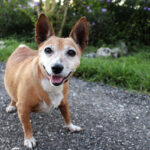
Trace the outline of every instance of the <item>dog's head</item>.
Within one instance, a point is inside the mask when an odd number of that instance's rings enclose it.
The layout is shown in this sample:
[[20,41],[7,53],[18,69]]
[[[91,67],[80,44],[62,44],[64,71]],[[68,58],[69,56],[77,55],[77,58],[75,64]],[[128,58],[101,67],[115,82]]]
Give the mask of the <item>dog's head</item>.
[[65,38],[62,38],[56,37],[54,31],[49,22],[48,18],[43,14],[41,14],[37,22],[36,26],[35,39],[38,44],[39,50],[39,63],[43,70],[45,71],[49,78],[52,85],[56,86],[60,85],[65,82],[76,69],[80,63],[80,57],[83,50],[87,45],[88,41],[88,31],[87,22],[85,17],[83,17],[75,24],[70,33],[69,37]]

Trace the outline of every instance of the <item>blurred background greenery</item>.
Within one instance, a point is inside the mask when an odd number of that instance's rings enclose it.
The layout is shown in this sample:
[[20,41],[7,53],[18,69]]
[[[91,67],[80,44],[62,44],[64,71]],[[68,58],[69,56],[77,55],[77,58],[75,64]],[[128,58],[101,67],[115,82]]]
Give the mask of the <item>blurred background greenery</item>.
[[104,43],[108,44],[112,44],[119,40],[123,40],[126,42],[132,43],[139,42],[143,44],[150,45],[150,1],[146,0],[84,0],[41,0],[37,1],[29,0],[1,0],[0,5],[0,37],[6,36],[14,34],[22,34],[29,35],[32,33],[34,36],[34,27],[37,17],[39,13],[44,12],[49,18],[54,27],[57,34],[64,36],[68,36],[69,32],[76,21],[82,16],[86,16],[89,24],[90,30],[90,35],[89,44],[95,46],[100,45]]
[[36,43],[34,41],[34,30],[36,21],[40,13],[45,13],[48,17],[55,30],[56,35],[63,37],[67,37],[72,27],[79,18],[83,16],[87,17],[90,35],[89,36],[89,45],[84,53],[96,52],[99,47],[116,47],[121,40],[127,45],[128,54],[117,59],[111,57],[101,58],[87,58],[83,57],[81,61],[81,65],[77,71],[75,76],[91,81],[103,82],[115,86],[125,87],[125,88],[139,91],[150,92],[150,0],[0,0],[0,40],[5,41],[5,47],[0,52],[0,61],[6,61],[8,57],[20,43],[24,43],[33,48],[37,49]]

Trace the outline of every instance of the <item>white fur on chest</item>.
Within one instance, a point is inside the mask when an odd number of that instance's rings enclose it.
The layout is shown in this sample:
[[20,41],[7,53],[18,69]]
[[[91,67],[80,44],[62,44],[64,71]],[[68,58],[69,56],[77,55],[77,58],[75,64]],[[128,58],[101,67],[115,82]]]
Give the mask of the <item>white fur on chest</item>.
[[60,104],[63,98],[63,92],[62,94],[63,89],[63,85],[57,86],[53,86],[51,85],[49,80],[47,79],[43,79],[41,82],[41,84],[44,90],[45,91],[47,92],[51,101],[49,105],[46,104],[44,100],[43,101],[41,104],[41,110],[48,113],[50,112],[55,108],[57,108]]

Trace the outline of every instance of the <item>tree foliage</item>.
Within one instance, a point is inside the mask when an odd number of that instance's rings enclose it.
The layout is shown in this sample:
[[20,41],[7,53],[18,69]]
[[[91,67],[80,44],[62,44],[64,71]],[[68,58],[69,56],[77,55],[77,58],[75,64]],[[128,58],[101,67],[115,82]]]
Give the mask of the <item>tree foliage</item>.
[[13,34],[29,34],[33,32],[34,25],[35,19],[35,13],[31,7],[29,7],[28,2],[30,1],[26,0],[20,0],[22,1],[14,0],[1,0],[0,11],[0,37],[5,36],[7,36]]
[[[62,36],[68,36],[70,31],[72,27],[79,18],[86,15],[88,22],[90,31],[90,35],[89,44],[99,46],[104,43],[109,44],[113,44],[119,40],[124,40],[125,42],[129,42],[134,44],[136,42],[145,44],[150,45],[150,0],[112,0],[74,0],[68,5],[67,3],[67,14],[66,11],[66,4],[62,5],[62,0],[57,1],[55,0],[48,0],[44,1],[40,0],[38,4],[33,8],[29,7],[29,0],[0,0],[0,36],[3,36],[16,33],[20,34],[34,31],[34,25],[37,18],[35,11],[37,9],[38,13],[44,12],[48,17],[55,30],[57,36],[59,31],[63,29]],[[66,20],[64,17],[66,12],[67,15]],[[66,0],[64,1],[70,1]]]
[[113,2],[110,0],[84,0],[82,1],[78,0],[74,0],[72,4],[69,9],[69,14],[67,18],[67,25],[65,26],[64,35],[67,35],[68,28],[71,28],[75,21],[81,17],[82,16],[86,16],[88,21],[89,21],[90,31],[90,38],[89,42],[94,45],[100,45],[103,43],[113,43],[119,40],[123,40],[127,42],[138,41],[136,42],[141,42],[145,44],[150,44],[150,0],[149,2],[145,0],[127,0],[123,3],[121,3],[122,1],[121,0],[117,0]]

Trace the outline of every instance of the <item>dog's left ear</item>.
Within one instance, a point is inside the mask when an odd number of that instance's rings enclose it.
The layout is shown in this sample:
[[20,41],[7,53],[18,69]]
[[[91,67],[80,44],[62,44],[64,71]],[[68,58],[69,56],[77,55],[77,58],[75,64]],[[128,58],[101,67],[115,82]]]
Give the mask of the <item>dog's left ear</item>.
[[50,24],[48,18],[43,14],[41,14],[38,19],[37,24],[36,22],[35,33],[35,41],[39,44],[40,44],[45,41],[51,36],[55,35],[53,29]]
[[88,31],[88,27],[86,19],[86,17],[82,17],[74,26],[72,29],[72,30],[69,36],[70,37],[78,44],[81,50],[82,50],[87,46],[88,42],[88,35],[89,35]]

